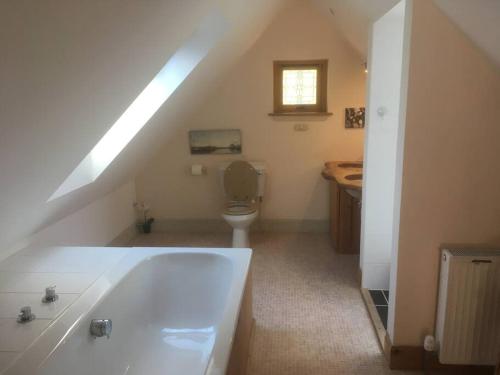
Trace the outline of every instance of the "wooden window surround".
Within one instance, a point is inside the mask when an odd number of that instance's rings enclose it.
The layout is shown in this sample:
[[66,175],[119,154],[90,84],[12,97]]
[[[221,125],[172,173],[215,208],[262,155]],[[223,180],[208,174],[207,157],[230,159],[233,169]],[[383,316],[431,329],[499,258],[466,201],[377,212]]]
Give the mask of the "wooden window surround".
[[274,61],[274,111],[268,115],[275,116],[318,116],[332,115],[327,110],[327,90],[328,60]]

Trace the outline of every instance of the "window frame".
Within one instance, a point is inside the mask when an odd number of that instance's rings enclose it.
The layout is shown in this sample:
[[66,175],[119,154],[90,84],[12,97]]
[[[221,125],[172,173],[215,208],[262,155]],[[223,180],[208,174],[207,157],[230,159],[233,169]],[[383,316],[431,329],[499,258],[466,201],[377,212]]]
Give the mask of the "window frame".
[[[319,60],[293,60],[281,61],[283,60],[274,61],[273,102],[274,112],[271,114],[291,115],[295,114],[299,115],[312,114],[328,114],[327,109],[327,95],[328,73],[328,59],[321,59]],[[316,94],[316,104],[287,105],[283,104],[283,70],[305,70],[307,69],[313,69],[317,70]]]

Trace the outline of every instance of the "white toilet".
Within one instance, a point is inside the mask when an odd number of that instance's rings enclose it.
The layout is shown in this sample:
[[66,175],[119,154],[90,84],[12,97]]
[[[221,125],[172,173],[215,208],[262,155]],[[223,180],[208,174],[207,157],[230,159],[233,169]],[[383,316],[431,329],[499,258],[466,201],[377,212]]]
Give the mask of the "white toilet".
[[221,165],[219,170],[226,199],[224,206],[223,218],[229,223],[233,229],[233,234],[232,247],[249,247],[249,230],[251,223],[258,217],[258,200],[263,197],[265,178],[265,166],[261,163],[241,161],[235,161]]

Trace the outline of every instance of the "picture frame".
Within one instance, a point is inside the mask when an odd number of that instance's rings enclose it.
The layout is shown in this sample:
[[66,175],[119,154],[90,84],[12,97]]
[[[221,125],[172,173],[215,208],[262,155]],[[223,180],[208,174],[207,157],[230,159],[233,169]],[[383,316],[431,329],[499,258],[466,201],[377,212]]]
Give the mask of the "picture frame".
[[242,150],[241,133],[241,129],[216,129],[212,130],[193,130],[189,131],[189,141],[190,151],[192,155],[200,155],[235,154],[241,154]]

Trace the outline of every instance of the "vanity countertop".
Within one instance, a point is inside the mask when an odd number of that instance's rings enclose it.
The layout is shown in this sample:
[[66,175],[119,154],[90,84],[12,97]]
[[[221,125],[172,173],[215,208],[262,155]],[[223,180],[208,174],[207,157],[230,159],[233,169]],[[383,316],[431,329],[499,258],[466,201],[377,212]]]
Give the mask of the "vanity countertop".
[[[362,190],[362,183],[363,163],[359,161],[330,161],[325,163],[325,165],[322,171],[322,175],[325,179],[330,180],[334,180],[340,185],[345,188],[349,189]],[[361,177],[357,179],[349,179],[349,176]],[[355,175],[362,175],[358,176]]]

